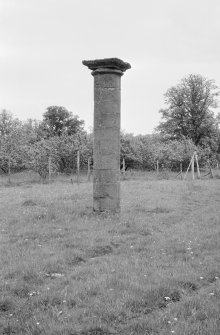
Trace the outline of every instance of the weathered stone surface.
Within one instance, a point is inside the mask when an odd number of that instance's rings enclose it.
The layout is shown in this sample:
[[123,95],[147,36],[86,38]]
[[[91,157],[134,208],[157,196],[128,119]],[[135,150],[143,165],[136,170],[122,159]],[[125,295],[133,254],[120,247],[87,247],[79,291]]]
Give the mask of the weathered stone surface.
[[112,170],[106,169],[93,169],[93,179],[94,183],[116,183],[119,181],[119,177],[118,170],[110,169]]
[[93,156],[94,160],[93,181],[93,204],[94,210],[101,211],[113,211],[118,212],[120,209],[120,153],[120,116],[121,94],[121,77],[125,71],[131,67],[130,64],[126,63],[119,59],[115,58],[106,59],[91,61],[83,61],[83,64],[89,67],[89,69],[93,70],[92,74],[94,77],[94,141]]
[[120,185],[117,181],[117,183],[105,183],[101,182],[103,183],[94,183],[93,186],[93,200],[94,198],[93,204],[94,210],[103,211],[111,211],[118,212],[120,209]]
[[94,168],[98,170],[113,170],[117,171],[115,173],[119,174],[119,159],[116,155],[117,153],[117,156],[121,152],[115,150],[115,152],[111,154],[102,154],[102,152],[100,151],[96,151],[94,154]]
[[[115,130],[119,130],[117,129],[120,128],[120,114],[109,113],[103,113],[100,115],[96,115],[96,119],[94,121],[94,130],[96,130],[100,132],[100,136],[102,131],[105,132],[105,129],[108,128],[114,128]],[[107,105],[107,112],[111,107],[109,109]]]
[[84,60],[82,63],[86,66],[91,70],[95,70],[99,68],[106,68],[117,69],[123,71],[123,72],[131,68],[131,66],[130,64],[125,62],[120,59],[116,58],[104,58],[106,59],[88,60],[89,61]]

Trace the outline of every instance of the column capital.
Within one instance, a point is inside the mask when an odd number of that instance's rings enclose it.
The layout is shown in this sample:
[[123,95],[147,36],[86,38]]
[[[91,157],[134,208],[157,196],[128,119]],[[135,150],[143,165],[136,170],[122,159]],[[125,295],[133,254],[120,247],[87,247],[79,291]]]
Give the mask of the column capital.
[[87,66],[90,70],[93,70],[92,74],[94,75],[98,73],[100,73],[113,72],[118,74],[121,75],[127,70],[131,68],[131,66],[130,64],[125,62],[120,59],[116,58],[103,58],[105,59],[90,60],[86,60],[82,61],[83,65]]

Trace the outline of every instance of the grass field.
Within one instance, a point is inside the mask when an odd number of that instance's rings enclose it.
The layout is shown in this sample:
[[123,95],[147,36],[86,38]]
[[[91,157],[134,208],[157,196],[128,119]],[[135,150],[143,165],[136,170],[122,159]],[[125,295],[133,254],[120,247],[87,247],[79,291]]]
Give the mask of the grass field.
[[165,335],[169,334],[188,335],[220,335],[220,179],[194,180],[153,180],[153,178],[135,178],[121,182],[121,216],[112,216],[106,213],[96,215],[92,211],[92,183],[71,183],[70,178],[66,177],[49,184],[32,183],[28,178],[19,183],[16,178],[11,185],[6,185],[0,180],[0,249],[0,334],[5,335],[108,335],[112,334],[133,335]]

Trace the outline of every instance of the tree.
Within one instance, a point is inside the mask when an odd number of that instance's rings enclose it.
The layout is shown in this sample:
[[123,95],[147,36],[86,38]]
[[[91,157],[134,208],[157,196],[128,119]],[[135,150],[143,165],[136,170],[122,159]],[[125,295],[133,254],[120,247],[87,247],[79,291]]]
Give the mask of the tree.
[[18,169],[23,167],[22,156],[22,149],[21,149],[23,142],[24,138],[22,135],[22,122],[15,118],[14,119],[11,113],[3,109],[0,115],[0,168],[4,173],[8,173],[9,179],[10,180],[11,169]]
[[57,172],[58,171],[59,163],[58,144],[59,146],[58,140],[57,142],[58,137],[52,137],[48,139],[42,139],[38,141],[33,144],[31,144],[24,146],[26,164],[26,168],[31,169],[39,174],[41,178],[45,179],[49,173],[49,159],[51,159],[51,164],[53,172]]
[[211,139],[217,140],[217,118],[214,117],[213,108],[216,108],[218,104],[217,97],[219,94],[218,88],[213,80],[209,80],[200,75],[194,75],[192,74],[181,80],[180,84],[167,90],[165,97],[165,102],[168,106],[168,108],[160,110],[163,120],[157,128],[161,133],[167,135],[172,139],[180,139],[184,138],[191,139],[195,145],[199,145],[206,144]]
[[55,136],[60,136],[65,132],[69,135],[73,135],[77,133],[78,131],[82,131],[83,129],[84,122],[83,120],[79,120],[79,116],[73,116],[71,112],[66,109],[65,107],[59,106],[51,106],[46,109],[46,111],[43,115],[43,121],[41,126],[42,130],[46,135],[46,137]]
[[133,136],[133,134],[127,134],[122,132],[121,134],[120,147],[121,148],[120,153],[120,164],[122,167],[122,160],[125,159],[125,165],[126,169],[132,168],[136,168],[141,166],[142,162],[141,160],[139,141],[137,137]]
[[24,123],[23,121],[22,130],[22,135],[25,139],[26,144],[33,144],[38,141],[39,141],[44,137],[42,133],[41,132],[41,121],[39,121],[35,119],[27,119]]

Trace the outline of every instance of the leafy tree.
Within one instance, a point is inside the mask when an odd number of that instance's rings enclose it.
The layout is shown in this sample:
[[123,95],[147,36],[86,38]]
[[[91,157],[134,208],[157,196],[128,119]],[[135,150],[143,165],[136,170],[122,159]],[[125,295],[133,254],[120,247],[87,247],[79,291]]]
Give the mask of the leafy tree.
[[195,145],[206,145],[210,139],[217,141],[217,121],[212,110],[217,107],[217,97],[219,94],[218,88],[213,80],[209,80],[200,75],[194,75],[192,74],[185,78],[177,86],[169,88],[165,95],[165,102],[168,106],[168,108],[159,110],[162,115],[162,121],[157,128],[162,134],[166,134],[172,139],[178,139],[187,138],[192,140]]
[[33,144],[37,141],[40,141],[43,137],[44,139],[44,135],[41,131],[41,122],[37,120],[33,119],[27,119],[22,125],[22,135],[25,139],[25,143],[28,144]]
[[40,177],[44,179],[46,178],[49,172],[49,156],[51,160],[51,164],[53,172],[57,172],[58,170],[59,161],[58,148],[58,144],[55,137],[53,137],[49,139],[43,139],[34,143],[35,144],[26,145],[24,148],[25,152],[26,168],[31,169],[36,172],[39,173]]
[[67,172],[76,171],[76,162],[77,152],[79,149],[80,153],[80,164],[81,168],[83,168],[87,166],[88,157],[92,156],[90,140],[87,134],[83,132],[78,132],[78,133],[71,136],[66,135],[68,134],[63,133],[61,137],[56,137],[56,140],[58,144],[59,166],[59,171],[62,172]]
[[84,121],[83,120],[79,120],[79,116],[73,116],[71,112],[66,109],[65,107],[59,106],[51,106],[46,109],[46,111],[43,115],[43,121],[41,125],[41,131],[47,136],[45,137],[56,136],[61,136],[64,132],[68,134],[69,135],[73,135],[77,133],[78,132],[83,130]]
[[4,173],[8,173],[10,179],[11,169],[18,169],[23,167],[22,154],[22,149],[21,149],[23,142],[24,138],[22,135],[22,123],[17,119],[13,118],[12,114],[5,110],[0,113],[0,168]]
[[25,146],[26,157],[25,159],[26,163],[26,167],[35,171],[39,173],[42,178],[46,178],[49,172],[49,156],[53,172],[65,172],[69,173],[76,170],[76,163],[77,151],[80,150],[80,165],[82,169],[87,167],[88,157],[91,157],[92,154],[91,149],[91,141],[87,134],[79,132],[77,134],[70,136],[64,133],[60,136],[54,136],[47,139],[42,139],[34,143]]
[[121,133],[121,155],[120,153],[121,167],[122,165],[122,160],[125,159],[125,167],[126,169],[131,168],[140,168],[142,163],[141,154],[139,148],[140,150],[140,144],[137,137],[136,137],[132,134]]

